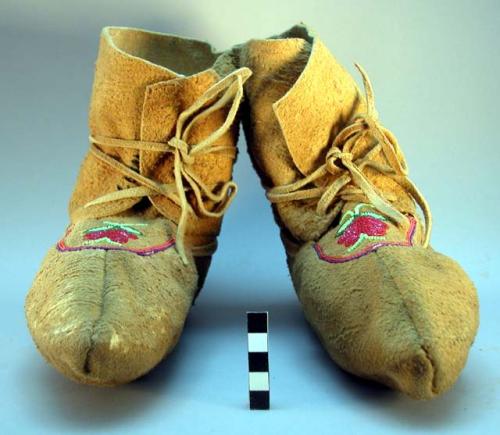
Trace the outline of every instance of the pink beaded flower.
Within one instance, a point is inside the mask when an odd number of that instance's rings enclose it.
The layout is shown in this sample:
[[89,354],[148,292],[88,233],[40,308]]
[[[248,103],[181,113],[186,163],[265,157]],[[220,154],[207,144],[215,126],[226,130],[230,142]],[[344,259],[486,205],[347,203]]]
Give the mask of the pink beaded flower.
[[128,224],[104,221],[104,225],[99,227],[92,228],[84,231],[84,238],[87,243],[104,242],[120,245],[128,243],[131,240],[136,240],[143,234],[131,225],[142,225],[140,224]]
[[385,217],[377,213],[370,211],[361,211],[361,207],[368,207],[372,208],[372,205],[362,203],[357,205],[354,209],[346,212],[343,217],[339,228],[336,234],[338,238],[337,242],[346,247],[348,252],[355,250],[364,240],[384,240],[388,227]]

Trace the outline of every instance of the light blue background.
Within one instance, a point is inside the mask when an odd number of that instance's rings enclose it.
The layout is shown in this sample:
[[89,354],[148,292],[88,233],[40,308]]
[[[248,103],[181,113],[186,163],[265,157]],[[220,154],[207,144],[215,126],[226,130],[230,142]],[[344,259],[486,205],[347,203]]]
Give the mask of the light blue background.
[[[355,1],[165,1],[22,1],[0,0],[0,26],[1,237],[0,260],[0,433],[27,433],[199,434],[464,433],[498,433],[500,409],[499,278],[499,191],[500,3],[494,0],[458,1]],[[47,366],[35,349],[26,328],[23,311],[24,296],[48,247],[58,239],[67,224],[66,206],[81,161],[87,148],[87,110],[99,32],[103,25],[135,26],[209,40],[221,49],[248,39],[279,33],[300,20],[310,24],[343,63],[353,72],[352,62],[359,61],[371,75],[382,120],[398,136],[409,161],[412,177],[431,203],[435,220],[433,247],[459,260],[478,286],[481,304],[481,326],[464,373],[451,392],[432,402],[418,402],[344,374],[332,364],[305,323],[290,282],[277,228],[241,141],[235,177],[242,190],[224,221],[219,247],[203,291],[190,316],[183,338],[175,353],[144,379],[116,389],[99,389],[73,384]],[[272,411],[251,413],[247,408],[245,310],[269,309],[270,324]]]

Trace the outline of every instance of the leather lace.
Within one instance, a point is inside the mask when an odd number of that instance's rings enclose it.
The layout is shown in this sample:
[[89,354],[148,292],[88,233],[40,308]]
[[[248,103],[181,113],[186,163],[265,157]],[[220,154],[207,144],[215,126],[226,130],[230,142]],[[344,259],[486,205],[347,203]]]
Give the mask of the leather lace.
[[[374,96],[372,86],[367,74],[362,67],[356,64],[364,83],[367,112],[354,117],[351,123],[338,133],[326,155],[325,163],[307,176],[293,183],[274,187],[268,190],[267,197],[273,203],[312,199],[318,199],[316,210],[319,215],[331,215],[332,220],[340,213],[345,203],[353,201],[359,202],[368,200],[373,206],[397,224],[404,225],[409,221],[388,199],[394,200],[389,192],[383,196],[362,171],[366,168],[371,168],[393,180],[408,192],[421,209],[425,220],[425,234],[423,246],[428,247],[432,224],[432,216],[428,203],[408,176],[408,171],[405,159],[397,140],[393,134],[379,123],[378,116],[374,103]],[[364,138],[371,138],[374,144],[364,155],[354,159],[353,150]],[[312,187],[309,186],[330,174],[330,180],[324,185]],[[388,163],[384,164],[375,161],[374,157],[382,152]]]
[[[96,205],[124,199],[146,197],[153,195],[161,195],[171,200],[179,206],[181,211],[176,234],[176,248],[184,263],[187,263],[186,249],[184,240],[189,214],[197,214],[187,199],[187,192],[193,192],[198,211],[202,216],[220,218],[231,203],[237,191],[237,184],[232,181],[226,182],[215,191],[202,181],[191,167],[197,156],[212,153],[224,153],[235,157],[235,147],[214,144],[231,126],[236,118],[239,106],[243,96],[243,85],[252,72],[247,68],[240,68],[219,81],[198,98],[195,103],[180,114],[177,120],[174,136],[166,143],[137,140],[127,140],[95,135],[90,137],[90,152],[107,165],[136,181],[138,185],[109,193],[87,203],[84,207],[90,207]],[[174,155],[173,171],[174,175],[174,183],[161,183],[139,173],[102,151],[99,146],[134,149],[152,152],[169,153]],[[193,125],[230,103],[232,104],[222,125],[198,143],[189,144],[187,140]],[[216,207],[210,209],[204,204],[207,200]],[[214,103],[208,104],[214,97],[219,97]]]

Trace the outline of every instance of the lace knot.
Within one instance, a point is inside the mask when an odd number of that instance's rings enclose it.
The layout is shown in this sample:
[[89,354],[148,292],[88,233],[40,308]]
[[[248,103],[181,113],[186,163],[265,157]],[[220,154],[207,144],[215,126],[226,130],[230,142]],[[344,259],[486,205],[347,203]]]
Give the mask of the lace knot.
[[[196,100],[194,104],[182,112],[178,117],[174,136],[167,143],[136,140],[128,140],[98,136],[90,136],[91,151],[96,157],[116,170],[135,180],[139,186],[108,193],[88,203],[84,207],[125,199],[162,195],[176,203],[180,208],[180,216],[177,223],[176,248],[184,263],[188,264],[184,241],[189,214],[199,214],[205,217],[221,218],[237,191],[237,185],[232,181],[225,182],[220,186],[208,186],[191,167],[197,154],[222,153],[234,156],[235,152],[233,145],[220,145],[216,143],[229,129],[235,120],[243,94],[243,84],[251,75],[249,68],[240,68],[212,86]],[[95,144],[111,147],[139,149],[144,151],[169,152],[174,154],[173,173],[175,181],[166,184],[153,180],[134,170],[99,149]],[[191,129],[198,122],[204,119],[216,110],[228,105],[229,109],[223,123],[206,138],[197,143],[191,144],[187,142]],[[187,191],[193,192],[192,197],[196,204],[194,208],[188,200]]]
[[190,165],[194,163],[194,156],[190,153],[190,149],[188,143],[184,140],[174,136],[167,143],[174,151],[178,151],[181,157],[184,164]]

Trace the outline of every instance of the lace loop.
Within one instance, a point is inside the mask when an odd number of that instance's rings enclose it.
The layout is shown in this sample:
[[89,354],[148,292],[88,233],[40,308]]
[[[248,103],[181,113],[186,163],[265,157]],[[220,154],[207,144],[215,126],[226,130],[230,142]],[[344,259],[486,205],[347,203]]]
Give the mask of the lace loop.
[[[243,94],[243,85],[252,72],[247,68],[239,68],[211,87],[197,99],[195,103],[180,114],[177,120],[175,134],[167,143],[136,140],[128,140],[98,136],[89,136],[92,154],[108,165],[137,182],[138,186],[109,193],[85,204],[85,208],[122,199],[145,197],[158,194],[166,197],[179,205],[181,212],[177,226],[176,247],[184,263],[187,263],[184,239],[189,214],[197,214],[185,195],[188,191],[193,192],[198,211],[202,216],[221,218],[237,192],[237,185],[232,181],[225,182],[214,191],[202,181],[191,168],[197,155],[213,153],[225,153],[233,157],[235,156],[234,146],[214,145],[221,136],[226,133],[235,120]],[[97,145],[120,148],[128,148],[153,152],[166,152],[174,155],[174,183],[159,183],[130,168],[101,150]],[[231,105],[223,124],[199,143],[189,145],[188,140],[190,131],[195,124],[230,103]],[[215,207],[212,211],[204,201],[210,200]],[[216,102],[211,101],[217,97]]]
[[343,152],[335,146],[331,146],[333,147],[327,152],[326,159],[326,169],[330,174],[335,175],[338,170],[342,168],[336,165],[336,160],[352,162],[353,157],[352,153],[347,152]]
[[[368,76],[361,66],[356,64],[364,83],[366,106],[366,113],[355,116],[351,123],[338,133],[326,155],[325,163],[306,177],[290,184],[274,187],[268,190],[267,197],[273,203],[310,199],[318,199],[316,210],[319,215],[329,214],[333,220],[341,211],[345,203],[351,201],[367,201],[398,225],[407,224],[407,218],[389,202],[396,199],[391,193],[383,193],[378,190],[362,171],[368,167],[390,178],[406,190],[422,210],[425,222],[424,247],[429,246],[432,218],[429,206],[423,196],[407,176],[408,172],[405,158],[394,135],[379,123],[378,114],[375,107],[373,90]],[[353,150],[360,141],[367,138],[373,138],[372,147],[364,156],[354,159]],[[377,162],[373,158],[381,152],[389,165]],[[326,184],[321,180],[328,176]],[[311,183],[315,187],[308,187]]]

